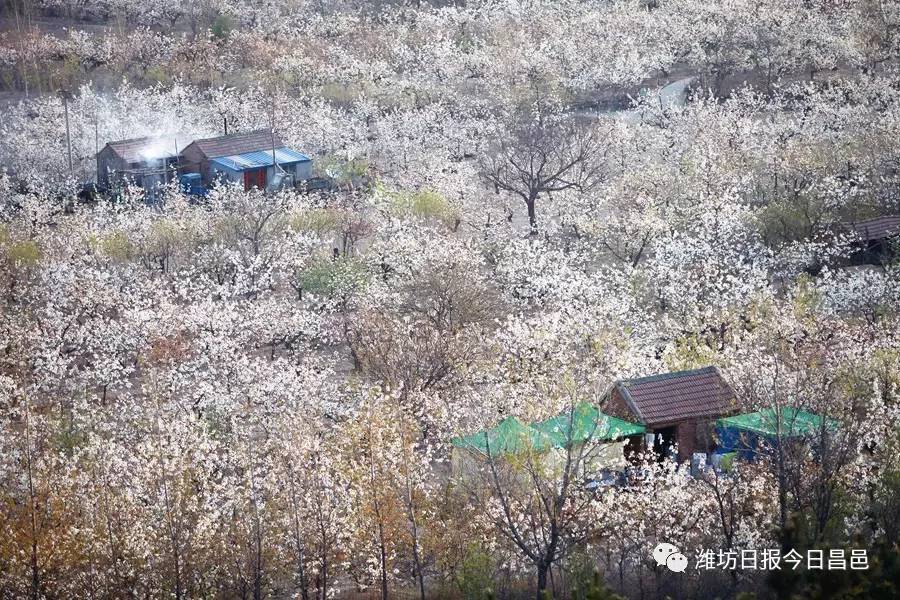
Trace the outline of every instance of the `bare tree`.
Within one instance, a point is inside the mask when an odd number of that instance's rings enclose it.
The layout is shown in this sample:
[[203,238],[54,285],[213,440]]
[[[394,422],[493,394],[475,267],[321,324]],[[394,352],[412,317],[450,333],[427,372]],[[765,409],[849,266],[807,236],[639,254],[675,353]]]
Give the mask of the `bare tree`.
[[403,287],[405,297],[396,316],[379,311],[369,311],[357,314],[355,319],[348,320],[345,332],[347,342],[357,366],[392,389],[411,391],[425,391],[436,387],[460,369],[475,360],[483,348],[483,331],[499,312],[500,304],[495,290],[459,265],[426,269]]
[[482,176],[498,191],[503,190],[518,196],[524,201],[527,208],[531,233],[537,233],[536,201],[541,195],[573,189],[584,191],[602,181],[604,174],[602,159],[606,152],[606,134],[557,116],[538,115],[535,119],[524,121],[514,129],[511,135],[496,144],[481,161]]
[[525,559],[533,564],[537,574],[537,599],[543,598],[552,568],[589,540],[602,535],[596,522],[591,519],[592,503],[596,498],[598,487],[585,485],[597,468],[604,443],[594,440],[594,433],[601,423],[597,422],[586,432],[576,424],[576,405],[573,401],[568,409],[564,443],[557,449],[545,447],[542,440],[522,438],[514,450],[497,446],[500,441],[488,434],[484,436],[484,449],[480,463],[473,477],[465,476],[461,484],[471,500],[492,523],[496,529]]
[[785,544],[801,518],[807,543],[823,543],[834,520],[840,518],[839,496],[843,477],[856,455],[868,402],[864,386],[848,385],[848,377],[839,369],[847,357],[840,348],[839,332],[827,324],[819,324],[813,330],[804,330],[802,336],[779,335],[776,339],[781,349],[770,352],[771,367],[768,378],[752,382],[745,395],[750,405],[760,407],[767,412],[774,434],[758,448],[763,464],[769,469],[776,486],[778,501],[778,527]]

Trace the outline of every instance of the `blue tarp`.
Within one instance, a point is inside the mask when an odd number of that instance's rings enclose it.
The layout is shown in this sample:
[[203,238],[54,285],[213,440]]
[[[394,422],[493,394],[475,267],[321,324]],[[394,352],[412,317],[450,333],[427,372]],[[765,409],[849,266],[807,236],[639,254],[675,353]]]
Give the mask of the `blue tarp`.
[[716,434],[719,448],[716,453],[725,453],[736,452],[739,457],[745,460],[754,460],[759,452],[767,452],[777,447],[780,441],[804,439],[812,440],[822,432],[823,425],[827,431],[835,431],[839,425],[832,419],[827,419],[815,414],[792,408],[784,408],[778,411],[771,408],[767,408],[756,412],[718,419],[716,423]]
[[[240,172],[246,170],[273,166],[273,150],[261,150],[210,159],[211,163],[233,171]],[[275,148],[275,158],[279,165],[293,164],[312,161],[309,157],[286,147]]]
[[721,454],[736,453],[739,458],[750,461],[755,460],[758,452],[769,450],[776,447],[776,439],[771,437],[729,427],[716,426],[718,445],[716,452]]

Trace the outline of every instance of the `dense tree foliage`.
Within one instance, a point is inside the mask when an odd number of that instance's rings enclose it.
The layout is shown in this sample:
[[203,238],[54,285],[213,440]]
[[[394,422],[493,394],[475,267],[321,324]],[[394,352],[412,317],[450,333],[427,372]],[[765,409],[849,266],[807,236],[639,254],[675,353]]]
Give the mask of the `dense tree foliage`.
[[[900,475],[900,266],[894,253],[876,265],[848,266],[860,242],[848,223],[900,211],[900,4],[892,1],[683,0],[415,2],[201,0],[13,0],[4,6],[0,43],[3,107],[0,122],[0,598],[115,597],[335,597],[363,589],[421,597],[526,597],[545,587],[561,598],[733,597],[742,592],[800,598],[896,596]],[[486,461],[466,482],[450,474],[451,437],[491,426],[509,415],[532,422],[599,399],[614,380],[709,365],[718,366],[746,408],[804,408],[838,423],[817,450],[777,454],[698,477],[648,455],[640,484],[587,489],[579,479],[588,459],[577,453],[553,470],[532,459]],[[230,132],[273,127],[287,145],[309,153],[330,190],[265,193],[220,186],[201,201],[172,186],[151,203],[139,187],[87,200],[79,191],[97,175],[96,151],[108,141],[148,135],[169,136],[180,148],[194,139],[222,134],[226,121]],[[672,542],[693,560],[699,550],[865,548],[871,570],[834,574],[716,570],[669,573],[650,557],[656,541]]]

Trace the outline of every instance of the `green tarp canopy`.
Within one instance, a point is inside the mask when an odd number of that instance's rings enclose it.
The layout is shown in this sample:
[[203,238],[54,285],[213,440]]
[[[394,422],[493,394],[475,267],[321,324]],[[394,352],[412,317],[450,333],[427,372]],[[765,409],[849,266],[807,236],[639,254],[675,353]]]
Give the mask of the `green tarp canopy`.
[[489,449],[491,455],[506,454],[516,454],[531,450],[542,452],[552,447],[552,442],[548,436],[533,428],[523,424],[514,417],[508,417],[492,428],[466,436],[455,438],[451,442],[458,447],[476,450],[486,455]]
[[[806,436],[814,434],[821,430],[823,422],[823,417],[812,413],[792,408],[784,408],[780,410],[780,425],[774,409],[767,408],[756,412],[718,419],[717,426],[723,428],[729,428],[747,431],[770,437],[779,435],[779,428],[781,436]],[[837,422],[831,419],[827,419],[827,428],[832,429],[837,428]]]
[[520,453],[528,449],[541,452],[554,448],[565,448],[569,442],[582,443],[589,439],[600,441],[611,441],[645,432],[645,427],[603,414],[595,407],[586,402],[576,406],[572,415],[566,413],[529,426],[522,423],[514,417],[508,417],[491,429],[452,439],[453,445],[462,448],[474,449],[486,455],[489,445],[491,454],[513,454]]
[[572,413],[564,413],[531,426],[550,437],[555,447],[564,448],[570,443],[579,444],[591,439],[598,441],[614,441],[625,437],[642,434],[647,430],[643,425],[634,424],[602,413],[594,406],[586,402],[580,404],[573,409]]

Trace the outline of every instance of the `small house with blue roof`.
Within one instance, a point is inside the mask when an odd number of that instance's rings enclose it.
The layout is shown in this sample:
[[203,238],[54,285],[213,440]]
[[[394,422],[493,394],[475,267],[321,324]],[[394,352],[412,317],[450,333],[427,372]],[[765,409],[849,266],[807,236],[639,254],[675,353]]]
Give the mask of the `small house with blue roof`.
[[270,190],[292,185],[296,182],[308,180],[312,177],[312,160],[306,155],[285,146],[273,132],[265,130],[246,133],[233,134],[212,138],[196,140],[183,149],[184,173],[196,172],[200,174],[203,184],[207,186],[222,181],[237,183],[247,190],[253,189]]

